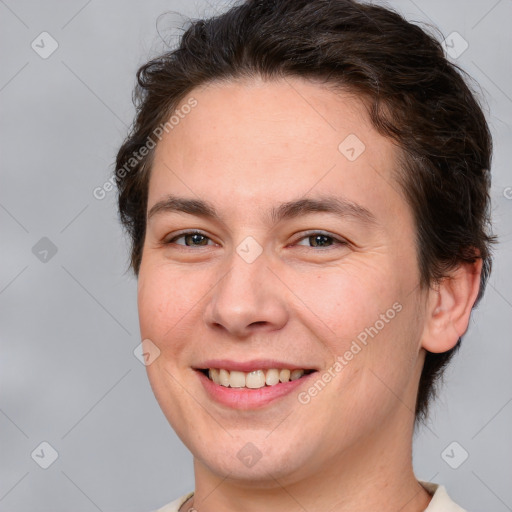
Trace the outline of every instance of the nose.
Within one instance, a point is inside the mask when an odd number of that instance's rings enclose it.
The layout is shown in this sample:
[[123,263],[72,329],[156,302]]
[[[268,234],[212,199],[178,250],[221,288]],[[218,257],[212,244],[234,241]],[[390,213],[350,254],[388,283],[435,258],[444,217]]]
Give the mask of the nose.
[[236,338],[244,338],[256,332],[268,332],[281,329],[286,323],[289,315],[286,300],[286,289],[270,268],[264,252],[255,261],[248,263],[235,251],[230,261],[229,269],[213,288],[204,311],[204,319],[208,327],[213,329],[222,330]]

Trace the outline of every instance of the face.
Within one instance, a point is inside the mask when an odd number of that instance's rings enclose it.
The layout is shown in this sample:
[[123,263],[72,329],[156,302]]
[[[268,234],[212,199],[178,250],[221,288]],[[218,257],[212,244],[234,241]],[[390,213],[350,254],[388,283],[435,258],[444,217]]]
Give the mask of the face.
[[421,343],[425,298],[420,290],[413,216],[392,174],[397,170],[398,148],[373,129],[363,105],[354,95],[335,93],[318,84],[296,78],[269,82],[255,80],[212,84],[191,92],[197,103],[157,145],[149,186],[147,230],[139,276],[138,301],[142,339],[149,340],[157,357],[147,368],[151,386],[167,419],[205,471],[250,482],[267,480],[270,474],[290,482],[343,462],[356,463],[365,452],[395,441],[397,429],[412,429],[414,404],[422,360]]

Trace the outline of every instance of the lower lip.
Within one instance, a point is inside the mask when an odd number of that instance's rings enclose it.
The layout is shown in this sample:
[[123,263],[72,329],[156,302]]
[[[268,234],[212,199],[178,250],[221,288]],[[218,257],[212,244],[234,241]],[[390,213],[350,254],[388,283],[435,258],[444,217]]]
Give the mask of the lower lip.
[[287,382],[255,389],[245,388],[234,388],[222,386],[213,382],[200,371],[196,371],[206,391],[211,398],[221,404],[232,408],[246,410],[262,407],[280,398],[282,398],[290,394],[300,386],[304,385],[315,372],[305,375],[299,379]]

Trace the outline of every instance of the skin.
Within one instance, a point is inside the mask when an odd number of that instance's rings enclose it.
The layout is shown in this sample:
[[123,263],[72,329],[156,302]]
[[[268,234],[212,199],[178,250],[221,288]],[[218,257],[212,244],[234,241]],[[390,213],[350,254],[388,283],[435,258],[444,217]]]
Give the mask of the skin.
[[[181,510],[194,506],[199,512],[280,510],[295,511],[423,511],[431,497],[418,483],[413,472],[411,451],[415,400],[426,348],[436,353],[450,349],[467,328],[470,312],[478,291],[480,262],[457,268],[450,279],[431,289],[421,289],[414,240],[415,228],[412,213],[393,177],[400,149],[373,129],[363,104],[354,95],[335,93],[322,85],[294,77],[267,82],[256,79],[209,84],[190,93],[199,103],[157,145],[149,186],[148,211],[168,195],[209,201],[221,215],[221,221],[178,212],[157,212],[148,221],[138,284],[138,304],[142,339],[150,339],[161,352],[147,370],[152,389],[168,421],[194,456],[195,495]],[[259,358],[279,359],[324,373],[361,333],[397,302],[402,308],[307,405],[299,403],[296,392],[256,410],[236,410],[211,401],[193,368],[207,359],[224,358],[241,361]],[[311,213],[273,225],[264,214],[275,205],[302,198],[318,198],[325,195],[343,197],[368,209],[376,219],[373,224],[324,212]],[[367,149],[351,162],[338,149],[338,145],[350,134],[356,134]],[[247,263],[235,249],[250,235],[264,251],[253,263]],[[245,467],[236,454],[250,441],[262,455],[253,467]],[[328,233],[327,246],[315,246],[310,230]],[[193,239],[175,238],[183,231],[197,229],[208,238]]]

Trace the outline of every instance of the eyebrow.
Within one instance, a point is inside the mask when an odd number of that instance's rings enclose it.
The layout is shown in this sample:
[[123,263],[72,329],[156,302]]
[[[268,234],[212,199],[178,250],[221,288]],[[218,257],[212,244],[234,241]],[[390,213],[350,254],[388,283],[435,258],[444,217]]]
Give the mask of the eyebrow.
[[[363,206],[343,198],[332,196],[323,196],[318,198],[303,198],[283,203],[270,209],[266,218],[267,222],[276,224],[284,220],[294,219],[307,214],[320,212],[331,213],[341,217],[348,217],[368,225],[377,224],[377,220],[374,214]],[[203,200],[186,198],[170,195],[152,206],[147,215],[147,220],[158,214],[165,213],[184,213],[214,220],[224,223],[222,217],[211,203]]]

